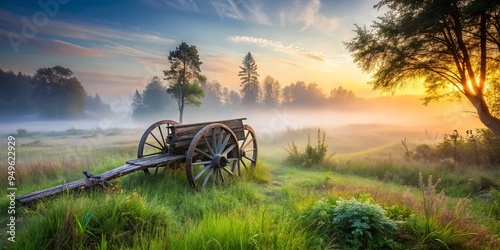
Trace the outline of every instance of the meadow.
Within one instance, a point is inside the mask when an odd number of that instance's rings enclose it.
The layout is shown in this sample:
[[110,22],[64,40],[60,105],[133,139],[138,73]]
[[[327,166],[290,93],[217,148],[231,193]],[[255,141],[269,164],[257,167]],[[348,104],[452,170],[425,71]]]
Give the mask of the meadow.
[[[113,181],[111,186],[65,193],[25,206],[16,205],[16,243],[10,242],[5,229],[0,232],[3,249],[350,249],[500,249],[500,170],[498,166],[462,164],[445,159],[430,162],[422,159],[407,159],[407,152],[400,139],[390,138],[376,145],[361,142],[367,137],[335,138],[334,132],[328,130],[323,143],[327,150],[323,162],[290,161],[290,147],[293,140],[299,155],[306,151],[309,135],[313,151],[322,145],[321,133],[316,134],[316,129],[295,129],[263,141],[259,146],[258,166],[231,180],[228,186],[212,188],[199,192],[190,188],[183,169],[170,169],[151,176],[138,172]],[[95,174],[123,165],[125,161],[135,158],[137,143],[143,131],[131,129],[70,129],[57,132],[37,132],[18,130],[16,135],[16,182],[18,195],[83,178],[82,170],[88,170]],[[378,216],[370,223],[352,221],[357,216],[337,218],[340,208],[348,209],[342,214],[372,212]],[[395,232],[379,234],[370,227],[380,222],[393,226]],[[2,213],[8,213],[9,198],[2,194],[0,205]],[[8,216],[0,216],[2,225],[8,224]],[[410,143],[406,146],[413,151],[419,145]],[[3,170],[0,179],[7,180],[7,173]],[[0,151],[7,152],[6,145],[0,145]],[[3,153],[0,160],[6,162],[7,156]],[[371,236],[354,235],[354,231]],[[2,181],[2,190],[6,190],[6,184]],[[340,228],[341,223],[347,224],[347,228]],[[348,210],[355,207],[360,210]]]

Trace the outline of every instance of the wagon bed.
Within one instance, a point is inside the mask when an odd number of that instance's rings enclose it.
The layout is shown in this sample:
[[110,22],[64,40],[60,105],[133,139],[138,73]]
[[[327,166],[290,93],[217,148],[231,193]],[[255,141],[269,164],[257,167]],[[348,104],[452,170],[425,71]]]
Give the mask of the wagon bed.
[[26,203],[73,189],[81,189],[98,185],[106,185],[108,181],[141,170],[148,174],[150,169],[155,169],[155,175],[159,168],[166,168],[181,163],[185,164],[186,175],[189,183],[193,188],[201,190],[210,185],[228,184],[226,179],[234,175],[240,175],[242,169],[255,167],[257,158],[257,142],[254,131],[250,126],[242,123],[246,118],[188,124],[180,124],[171,120],[164,120],[154,123],[143,133],[138,146],[137,159],[130,160],[124,165],[98,175],[94,175],[84,170],[86,178],[63,184],[17,197],[16,200],[22,204]]

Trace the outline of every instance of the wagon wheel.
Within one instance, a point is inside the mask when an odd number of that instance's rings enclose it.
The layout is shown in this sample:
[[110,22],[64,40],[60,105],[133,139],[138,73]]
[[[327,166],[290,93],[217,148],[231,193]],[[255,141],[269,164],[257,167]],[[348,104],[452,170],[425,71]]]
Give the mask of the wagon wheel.
[[[151,125],[143,134],[139,143],[137,154],[137,158],[141,158],[153,156],[161,154],[169,153],[169,143],[170,137],[172,130],[173,125],[180,124],[176,122],[171,120],[161,120]],[[144,173],[149,173],[149,169],[144,169]],[[155,171],[155,175],[158,171],[158,166]]]
[[214,123],[206,126],[195,135],[186,153],[186,173],[190,186],[203,190],[208,185],[214,186],[218,184],[227,184],[228,178],[234,175],[231,169],[235,169],[239,162],[240,154],[237,138],[230,128],[221,123]]
[[244,125],[244,138],[239,141],[240,149],[240,164],[237,165],[237,170],[233,170],[233,172],[236,171],[236,174],[240,175],[241,171],[240,172],[241,165],[246,169],[251,168],[255,168],[257,160],[258,146],[257,141],[254,130],[248,125]]

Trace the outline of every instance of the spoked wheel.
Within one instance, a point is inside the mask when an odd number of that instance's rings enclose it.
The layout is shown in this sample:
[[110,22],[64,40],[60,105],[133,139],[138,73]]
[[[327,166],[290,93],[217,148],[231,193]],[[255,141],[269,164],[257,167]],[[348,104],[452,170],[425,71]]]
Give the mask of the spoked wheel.
[[[173,125],[180,124],[176,122],[171,120],[163,120],[155,123],[150,126],[143,134],[139,143],[137,154],[137,158],[151,157],[152,156],[169,153],[170,140],[170,136],[172,132]],[[149,169],[144,169],[144,173],[149,173]],[[158,166],[155,171],[155,175],[158,171]]]
[[192,187],[202,190],[208,186],[213,186],[221,184],[226,185],[229,178],[234,175],[232,169],[235,169],[239,163],[240,153],[237,138],[230,128],[221,123],[215,123],[206,126],[195,135],[186,153],[186,173],[188,181]]
[[258,146],[257,141],[254,130],[248,125],[244,125],[244,139],[239,141],[240,151],[240,164],[236,165],[237,169],[232,171],[239,175],[241,174],[240,168],[243,167],[246,169],[251,168],[255,168],[257,161]]

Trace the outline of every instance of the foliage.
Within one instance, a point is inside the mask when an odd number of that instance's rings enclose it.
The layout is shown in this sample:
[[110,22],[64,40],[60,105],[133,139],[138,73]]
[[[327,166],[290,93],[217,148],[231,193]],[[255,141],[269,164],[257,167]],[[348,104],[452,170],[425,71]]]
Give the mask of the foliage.
[[0,114],[19,115],[24,115],[31,114],[35,113],[36,109],[35,104],[32,99],[32,94],[34,86],[31,84],[32,80],[31,76],[23,74],[20,72],[16,74],[11,71],[4,71],[0,69],[0,85],[1,89],[0,94]]
[[108,115],[112,113],[111,106],[108,104],[103,102],[100,96],[96,93],[94,96],[90,95],[86,95],[85,102],[85,109],[88,111],[98,114],[104,115]]
[[274,79],[274,78],[270,76],[266,76],[263,81],[263,98],[262,102],[267,106],[273,107],[278,105],[280,103],[281,95],[281,87],[278,81]]
[[39,68],[33,77],[33,82],[34,86],[33,95],[35,101],[42,115],[51,118],[62,118],[82,116],[85,108],[85,100],[86,94],[82,85],[69,68],[65,68],[61,66],[55,66],[51,68]]
[[384,249],[391,246],[392,241],[391,236],[395,234],[399,229],[395,222],[391,221],[385,214],[385,210],[378,205],[361,202],[353,198],[349,200],[342,200],[337,202],[337,205],[334,209],[333,223],[335,234],[340,241],[344,244],[355,249]]
[[287,106],[294,106],[307,107],[321,105],[325,103],[327,99],[326,99],[324,94],[320,87],[315,83],[311,83],[307,84],[301,80],[284,87],[283,90],[283,104]]
[[454,99],[458,97],[466,97],[476,109],[480,120],[496,134],[500,136],[500,118],[491,115],[490,111],[495,100],[486,102],[491,95],[486,89],[487,83],[497,84],[500,80],[500,76],[497,71],[500,45],[498,38],[500,34],[500,5],[498,1],[474,1],[464,0],[450,1],[390,0],[381,0],[375,7],[379,9],[386,9],[385,14],[372,23],[371,28],[356,26],[356,36],[345,45],[363,71],[373,73],[373,79],[371,83],[375,89],[393,91],[400,87],[423,80],[423,84],[427,91],[426,102],[447,97]]
[[169,81],[170,85],[167,90],[177,101],[179,112],[179,122],[182,123],[183,119],[184,107],[187,105],[201,106],[201,103],[199,99],[204,96],[203,90],[196,81],[200,79],[200,74],[201,70],[200,67],[202,63],[199,58],[198,49],[193,45],[189,46],[186,42],[182,42],[175,50],[169,52],[168,60],[171,65],[169,70],[164,70],[165,79]]
[[134,94],[133,99],[131,106],[133,112],[132,115],[135,118],[140,118],[149,116],[154,115],[154,116],[165,115],[167,114],[174,102],[173,98],[167,93],[167,88],[163,84],[160,79],[160,78],[155,76],[146,86],[141,95],[137,89]]
[[327,157],[328,146],[325,141],[326,139],[326,135],[324,131],[322,135],[320,129],[318,129],[317,134],[317,142],[315,146],[311,145],[311,139],[308,133],[308,142],[305,149],[303,153],[299,152],[298,148],[293,140],[290,145],[288,143],[288,150],[286,147],[285,149],[288,155],[285,161],[290,163],[304,167],[310,167],[315,165],[319,165],[323,164]]
[[240,78],[241,82],[240,87],[241,85],[241,94],[243,103],[248,104],[256,104],[259,100],[261,91],[258,79],[259,74],[257,72],[257,65],[251,53],[249,52],[245,56],[242,62],[243,66],[240,66],[240,70],[238,74]]
[[[443,140],[434,146],[422,144],[417,146],[412,154],[412,158],[416,160],[436,161],[448,159],[452,159],[455,162],[465,164],[485,165],[498,166],[500,163],[500,140],[490,129],[478,129],[474,130],[467,130],[465,136],[461,135],[456,129],[450,134],[445,134]],[[453,162],[452,167],[456,164]]]
[[384,249],[393,247],[395,244],[391,238],[399,229],[396,223],[388,218],[384,209],[373,202],[371,198],[366,199],[362,197],[360,199],[352,198],[347,200],[334,197],[329,197],[329,199],[320,199],[311,207],[303,212],[302,217],[303,225],[316,234],[320,234],[326,237],[328,241],[332,241],[339,242],[340,246],[356,249]]

